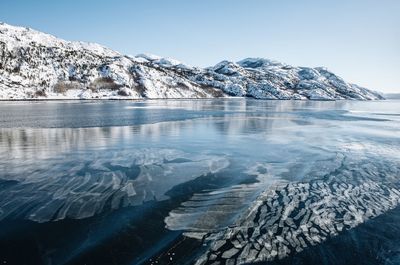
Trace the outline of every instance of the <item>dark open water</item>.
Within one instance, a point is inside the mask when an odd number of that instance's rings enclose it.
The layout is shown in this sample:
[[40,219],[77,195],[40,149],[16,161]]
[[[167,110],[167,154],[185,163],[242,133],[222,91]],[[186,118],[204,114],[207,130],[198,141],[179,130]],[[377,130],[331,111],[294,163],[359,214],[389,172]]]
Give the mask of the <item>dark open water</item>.
[[98,101],[0,102],[0,263],[9,264],[241,264],[251,263],[272,264],[400,264],[400,101],[357,102],[353,101],[324,102],[308,101],[262,101],[242,99],[218,99],[210,100]]

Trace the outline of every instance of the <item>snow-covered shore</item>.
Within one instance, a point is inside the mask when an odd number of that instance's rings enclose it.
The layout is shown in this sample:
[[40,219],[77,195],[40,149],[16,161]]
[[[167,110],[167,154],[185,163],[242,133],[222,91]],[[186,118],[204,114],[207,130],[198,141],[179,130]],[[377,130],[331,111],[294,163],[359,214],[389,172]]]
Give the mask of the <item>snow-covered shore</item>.
[[367,100],[384,99],[379,93],[348,83],[325,68],[296,67],[262,58],[248,58],[237,62],[223,61],[212,67],[202,68],[189,66],[174,59],[145,54],[134,56],[126,56],[98,44],[66,41],[44,33],[28,28],[13,26],[0,22],[0,100],[61,99],[134,99],[185,98],[208,98],[232,96],[249,97],[260,99],[300,99],[325,100],[348,99]]

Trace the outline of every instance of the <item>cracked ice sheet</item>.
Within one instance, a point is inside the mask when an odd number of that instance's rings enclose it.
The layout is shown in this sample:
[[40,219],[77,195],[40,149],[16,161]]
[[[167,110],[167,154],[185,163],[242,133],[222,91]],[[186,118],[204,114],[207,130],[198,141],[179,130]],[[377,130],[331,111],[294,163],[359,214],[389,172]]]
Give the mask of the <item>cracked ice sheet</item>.
[[209,249],[200,258],[196,264],[214,264],[226,263],[245,264],[255,262],[271,261],[277,258],[283,258],[292,253],[299,252],[305,248],[319,244],[328,238],[336,235],[342,231],[350,229],[399,205],[400,201],[400,192],[397,177],[400,173],[397,159],[377,162],[379,159],[363,159],[355,160],[349,157],[343,159],[341,166],[322,178],[314,179],[307,182],[278,183],[261,194],[247,213],[241,216],[235,224],[218,232],[208,234]]
[[[278,183],[287,183],[291,175],[297,176],[305,172],[313,173],[317,176],[323,176],[340,167],[343,160],[343,156],[332,152],[326,152],[322,150],[305,155],[301,160],[295,156],[286,155],[282,156],[288,150],[275,150],[277,151],[268,158],[273,161],[278,154],[281,159],[281,163],[257,163],[246,170],[242,173],[252,176],[256,176],[256,182],[248,184],[239,184],[215,190],[204,191],[200,193],[195,193],[189,200],[184,202],[177,208],[171,211],[165,219],[166,227],[171,230],[183,230],[186,236],[200,239],[208,233],[218,231],[234,223],[244,213],[251,207],[260,195],[274,185]],[[320,160],[306,162],[311,156],[317,156],[318,153]]]
[[262,190],[279,180],[272,177],[263,165],[257,164],[246,172],[248,175],[257,175],[257,182],[249,184],[239,184],[216,190],[210,190],[199,193],[195,193],[189,200],[182,203],[180,207],[171,211],[165,219],[166,227],[171,230],[184,230],[186,236],[201,239],[206,233],[220,229],[232,223],[237,219],[239,214],[247,208],[251,202],[255,200]]
[[114,210],[122,207],[141,204],[146,201],[167,199],[165,193],[176,185],[209,173],[215,173],[229,165],[228,161],[224,156],[204,155],[195,155],[172,149],[142,149],[134,151],[109,152],[103,155],[83,155],[78,163],[75,157],[68,161],[63,160],[61,164],[50,160],[41,161],[41,168],[33,167],[24,167],[24,175],[6,175],[0,182],[0,220],[7,218],[22,218],[40,222],[44,222],[69,218],[78,219],[90,217],[106,210]]

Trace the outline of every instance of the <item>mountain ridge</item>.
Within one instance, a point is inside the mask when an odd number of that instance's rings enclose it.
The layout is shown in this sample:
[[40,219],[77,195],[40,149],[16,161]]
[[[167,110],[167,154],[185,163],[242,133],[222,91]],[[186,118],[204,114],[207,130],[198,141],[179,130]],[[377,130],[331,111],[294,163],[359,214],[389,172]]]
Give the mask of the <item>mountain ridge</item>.
[[63,40],[51,35],[30,28],[13,26],[0,22],[0,99],[129,99],[174,98],[208,98],[234,96],[239,97],[252,97],[258,99],[299,99],[326,100],[347,99],[370,100],[384,98],[378,93],[347,82],[325,68],[296,67],[263,58],[246,58],[237,62],[223,61],[213,66],[204,68],[189,66],[174,59],[145,54],[133,56],[124,55],[106,47],[95,43],[77,42]]

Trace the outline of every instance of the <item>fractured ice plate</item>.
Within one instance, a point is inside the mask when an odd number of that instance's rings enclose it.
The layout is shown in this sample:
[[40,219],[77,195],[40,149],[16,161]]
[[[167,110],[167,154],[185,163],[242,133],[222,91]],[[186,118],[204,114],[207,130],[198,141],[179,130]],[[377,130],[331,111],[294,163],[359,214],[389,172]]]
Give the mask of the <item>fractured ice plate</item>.
[[138,205],[151,200],[162,200],[169,198],[164,194],[176,185],[196,178],[209,173],[214,173],[228,166],[228,161],[224,156],[204,155],[196,155],[172,149],[141,149],[127,151],[109,152],[105,154],[85,155],[78,159],[74,157],[65,159],[60,164],[53,160],[41,161],[41,168],[35,168],[33,164],[29,168],[24,168],[23,175],[12,174],[4,175],[0,181],[0,220],[7,218],[13,219],[18,218],[28,219],[39,222],[44,222],[69,218],[78,219],[90,217],[106,210],[112,210],[131,205]]
[[399,176],[400,168],[396,167],[397,162],[380,162],[372,160],[353,160],[346,156],[340,167],[323,177],[305,182],[280,183],[268,189],[258,197],[251,208],[229,227],[213,233],[208,234],[206,240],[209,244],[209,248],[198,260],[196,264],[245,264],[262,262],[285,258],[290,254],[303,251],[307,247],[314,246],[343,231],[353,228],[370,219],[378,216],[400,205],[400,186],[398,180],[392,176]]

